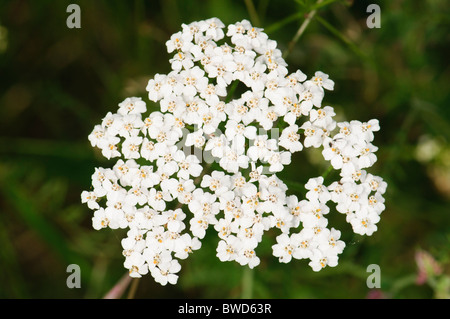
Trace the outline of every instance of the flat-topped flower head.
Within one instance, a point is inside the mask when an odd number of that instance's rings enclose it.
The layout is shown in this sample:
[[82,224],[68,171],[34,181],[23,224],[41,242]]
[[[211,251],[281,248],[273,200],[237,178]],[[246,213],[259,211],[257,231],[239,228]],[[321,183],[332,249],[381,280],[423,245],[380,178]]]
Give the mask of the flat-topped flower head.
[[[209,232],[216,232],[218,237],[216,255],[220,261],[233,261],[250,268],[257,267],[261,261],[256,251],[267,231],[278,233],[272,254],[283,264],[298,259],[308,259],[313,271],[336,266],[345,244],[340,238],[341,232],[331,227],[327,217],[333,210],[343,214],[355,233],[369,235],[376,231],[380,215],[385,208],[384,195],[387,185],[383,179],[365,171],[377,161],[374,133],[380,129],[378,121],[374,119],[364,122],[353,120],[336,121],[334,107],[323,104],[326,91],[334,89],[334,80],[319,70],[309,77],[300,70],[291,72],[275,40],[270,39],[263,29],[254,27],[247,19],[227,26],[216,18],[184,24],[166,42],[171,70],[168,74],[155,74],[147,83],[148,100],[160,107],[150,111],[142,97],[129,97],[122,101],[115,112],[108,112],[87,138],[108,160],[115,161],[111,168],[96,168],[92,178],[92,188],[81,193],[81,201],[93,210],[92,225],[94,229],[127,229],[126,236],[121,240],[125,267],[133,278],[150,274],[161,285],[176,284],[184,260],[201,247]],[[305,195],[293,194],[279,176],[290,165],[299,165],[294,154],[308,148],[317,148],[337,173],[339,180],[330,181],[323,177],[308,176],[294,184],[304,183]],[[335,209],[328,206],[329,201],[335,204]]]

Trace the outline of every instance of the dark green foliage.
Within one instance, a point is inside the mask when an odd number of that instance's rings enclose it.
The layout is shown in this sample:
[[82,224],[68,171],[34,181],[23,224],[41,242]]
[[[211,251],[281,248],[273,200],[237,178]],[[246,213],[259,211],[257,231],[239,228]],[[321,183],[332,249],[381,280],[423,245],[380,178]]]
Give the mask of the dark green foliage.
[[[309,11],[317,8],[317,13],[288,56],[289,71],[301,70],[309,76],[320,69],[336,82],[335,91],[326,93],[324,105],[332,105],[343,118],[365,121],[377,117],[382,129],[375,136],[378,161],[369,171],[387,180],[386,207],[376,232],[370,237],[352,236],[343,216],[332,210],[330,220],[341,231],[347,244],[338,266],[315,273],[301,260],[282,265],[270,252],[277,233],[268,233],[257,252],[262,264],[253,270],[251,296],[258,298],[367,298],[366,267],[370,264],[380,264],[383,296],[391,298],[426,298],[449,297],[450,237],[450,164],[449,27],[450,15],[445,1],[377,1],[381,9],[381,29],[369,29],[366,25],[368,1],[324,1],[318,6],[315,1],[289,0],[253,0],[254,12],[249,11],[244,1],[234,0],[75,1],[81,6],[82,29],[66,28],[67,7],[72,1],[34,1],[8,0],[0,8],[0,298],[101,298],[124,274],[120,231],[94,231],[91,226],[92,213],[80,200],[81,191],[88,188],[95,167],[111,165],[88,143],[87,136],[108,111],[116,111],[118,103],[128,96],[141,96],[147,101],[145,89],[148,80],[156,73],[167,73],[170,69],[165,43],[183,24],[216,16],[226,24],[257,17],[259,24],[285,51]],[[236,263],[222,263],[214,256],[218,238],[209,231],[201,249],[184,262],[178,285],[163,288],[149,276],[142,278],[135,298],[240,298],[245,292],[245,270]],[[302,187],[308,178],[321,175],[328,167],[309,163],[314,154],[313,150],[294,158],[296,165],[286,169],[282,175],[292,192],[302,198]],[[415,254],[419,248],[428,251],[441,266],[442,271],[421,285],[416,284],[417,268]],[[66,267],[73,263],[81,266],[82,288],[68,289]]]

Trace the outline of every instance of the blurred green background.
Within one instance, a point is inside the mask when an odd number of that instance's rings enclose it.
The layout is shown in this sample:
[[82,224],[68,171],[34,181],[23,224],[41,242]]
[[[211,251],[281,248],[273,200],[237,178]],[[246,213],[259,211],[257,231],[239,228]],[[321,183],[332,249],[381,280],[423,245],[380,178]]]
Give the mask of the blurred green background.
[[[91,228],[92,213],[80,200],[81,191],[89,188],[94,167],[112,167],[89,143],[86,137],[109,111],[115,112],[118,103],[129,96],[142,96],[147,102],[145,83],[157,73],[168,73],[170,69],[165,43],[183,24],[218,16],[226,25],[248,18],[255,26],[262,27],[284,52],[309,11],[317,7],[317,14],[287,57],[290,72],[301,70],[310,77],[318,69],[330,75],[336,84],[334,92],[327,92],[324,103],[334,106],[341,119],[366,121],[373,118],[380,119],[381,131],[375,135],[378,161],[369,171],[387,180],[386,207],[376,232],[370,237],[354,236],[343,215],[331,212],[330,224],[341,230],[347,246],[340,258],[338,266],[314,273],[304,260],[281,265],[271,254],[275,233],[268,234],[257,251],[262,263],[250,273],[236,263],[222,263],[215,257],[216,237],[209,231],[201,249],[183,262],[178,285],[162,287],[149,276],[139,279],[134,298],[238,298],[243,295],[260,298],[450,298],[450,165],[449,26],[450,14],[447,1],[421,1],[342,1],[324,0],[318,7],[315,1],[299,0],[219,0],[49,1],[3,0],[0,8],[0,298],[102,298],[125,273],[120,243],[123,233],[109,230],[96,231]],[[323,166],[314,164],[315,153],[306,153],[295,159],[299,164],[282,175],[299,184],[323,172]],[[66,27],[67,7],[72,2],[81,6],[81,29],[70,29]],[[381,288],[373,291],[366,286],[367,268],[371,264],[379,264],[381,271]],[[74,263],[81,266],[81,289],[66,287],[67,266]],[[369,29],[366,24],[369,3],[378,3],[381,9],[381,28]]]

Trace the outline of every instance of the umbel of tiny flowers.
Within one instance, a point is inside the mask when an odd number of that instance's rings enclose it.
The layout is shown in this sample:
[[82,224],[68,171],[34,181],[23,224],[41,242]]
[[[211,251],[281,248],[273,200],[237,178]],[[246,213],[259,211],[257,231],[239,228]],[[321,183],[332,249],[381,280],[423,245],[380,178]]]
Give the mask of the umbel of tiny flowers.
[[[171,57],[169,61],[172,71],[167,74],[157,74],[147,83],[148,99],[159,104],[160,110],[149,113],[143,98],[130,97],[121,102],[116,113],[108,113],[89,135],[89,141],[108,159],[117,160],[110,168],[96,168],[92,178],[92,189],[81,193],[82,202],[94,211],[92,221],[94,229],[126,229],[126,235],[122,241],[124,266],[133,278],[148,274],[161,284],[176,284],[183,260],[200,248],[207,231],[213,229],[218,235],[217,256],[220,261],[233,261],[252,268],[261,263],[256,251],[265,231],[272,230],[279,233],[273,246],[273,254],[282,264],[297,259],[308,259],[313,271],[336,266],[345,244],[340,238],[341,232],[328,225],[329,203],[334,201],[337,212],[345,214],[355,233],[369,235],[376,231],[384,205],[386,181],[365,171],[376,161],[373,133],[379,130],[378,120],[336,122],[334,108],[322,104],[325,91],[334,89],[334,83],[325,73],[318,71],[310,79],[299,70],[290,74],[278,46],[259,28],[253,27],[246,19],[226,27],[217,17],[182,25],[182,29],[170,37],[166,44]],[[306,148],[321,148],[324,159],[340,174],[340,179],[325,185],[323,177],[309,177],[305,182],[306,198],[298,198],[277,175],[291,162],[292,154]],[[247,90],[234,97],[234,88],[241,83]]]

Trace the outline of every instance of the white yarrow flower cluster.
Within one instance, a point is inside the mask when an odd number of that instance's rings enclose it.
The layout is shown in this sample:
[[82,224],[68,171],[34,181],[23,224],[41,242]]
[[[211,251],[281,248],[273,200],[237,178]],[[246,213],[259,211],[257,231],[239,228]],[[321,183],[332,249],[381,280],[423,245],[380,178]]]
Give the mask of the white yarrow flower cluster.
[[[234,261],[252,268],[261,263],[256,251],[264,232],[274,229],[279,232],[272,254],[285,264],[293,259],[309,259],[311,268],[316,271],[328,266],[336,266],[345,245],[340,239],[341,232],[328,226],[329,201],[335,202],[337,211],[347,214],[347,219],[356,233],[372,235],[384,206],[385,181],[364,171],[376,161],[373,132],[379,130],[378,121],[336,123],[332,106],[321,106],[325,90],[332,90],[335,83],[320,71],[309,79],[300,70],[290,74],[280,51],[262,30],[254,27],[246,20],[226,27],[217,17],[184,26],[166,42],[172,69],[167,75],[157,74],[147,83],[148,99],[159,104],[160,110],[148,113],[146,104],[141,98],[131,97],[120,103],[117,113],[108,113],[88,137],[93,147],[98,147],[107,159],[118,159],[112,168],[97,168],[92,177],[92,189],[81,194],[82,199],[94,213],[93,228],[127,229],[127,235],[122,241],[124,264],[131,276],[138,277],[150,273],[161,285],[176,284],[181,266],[179,260],[185,259],[195,250],[199,249],[208,229],[214,229],[218,236],[217,257],[222,261]],[[322,177],[312,178],[305,184],[306,198],[300,199],[295,195],[288,195],[288,186],[276,175],[291,163],[292,154],[309,147],[323,148],[323,155],[341,175],[342,179],[326,186]],[[239,86],[246,92],[234,93]]]

